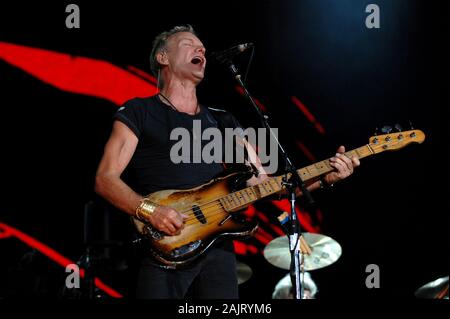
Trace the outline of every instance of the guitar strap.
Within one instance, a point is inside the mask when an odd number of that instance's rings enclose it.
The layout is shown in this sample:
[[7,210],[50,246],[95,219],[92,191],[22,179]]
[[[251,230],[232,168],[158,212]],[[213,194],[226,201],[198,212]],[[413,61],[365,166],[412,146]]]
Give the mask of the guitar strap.
[[[240,128],[244,130],[240,124],[237,120],[231,113],[224,110],[208,107],[208,109],[215,120],[220,131],[221,131],[223,139],[222,148],[222,153],[225,157],[225,137],[227,133],[225,129],[229,128],[233,129]],[[233,170],[240,171],[244,170],[252,172],[256,176],[258,175],[258,171],[255,166],[251,163],[247,161],[246,164],[227,163],[223,160],[224,167],[228,170],[235,171]],[[248,158],[248,153],[246,145],[244,145],[245,158]],[[245,135],[241,137],[245,140]],[[236,138],[236,135],[233,136]]]
[[224,110],[208,107],[208,109],[216,121],[219,129],[220,129],[223,134],[225,134],[225,128],[230,128],[234,129],[240,127],[242,127],[241,126],[234,116],[230,113]]

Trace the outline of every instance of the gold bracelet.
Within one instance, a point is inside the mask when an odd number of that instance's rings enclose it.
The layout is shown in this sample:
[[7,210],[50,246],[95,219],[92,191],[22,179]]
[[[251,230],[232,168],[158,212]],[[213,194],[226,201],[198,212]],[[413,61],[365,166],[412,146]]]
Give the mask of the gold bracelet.
[[154,212],[159,205],[153,202],[146,198],[144,198],[141,202],[139,206],[136,208],[135,215],[139,220],[144,221],[148,221],[148,219]]

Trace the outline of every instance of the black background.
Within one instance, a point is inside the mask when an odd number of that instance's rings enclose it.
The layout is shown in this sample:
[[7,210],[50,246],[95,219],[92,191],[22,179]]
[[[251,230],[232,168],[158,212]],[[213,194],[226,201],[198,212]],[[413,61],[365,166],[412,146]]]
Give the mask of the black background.
[[[272,126],[280,129],[280,137],[298,168],[311,163],[295,145],[298,138],[320,159],[331,157],[340,144],[353,148],[366,144],[376,127],[398,123],[409,129],[408,121],[427,135],[423,145],[412,145],[394,153],[385,153],[366,159],[352,177],[336,186],[333,191],[315,196],[324,216],[321,232],[336,239],[343,248],[343,255],[335,264],[312,273],[319,287],[319,298],[414,298],[414,291],[423,284],[448,274],[448,166],[447,121],[443,111],[449,104],[449,88],[448,1],[381,0],[375,1],[292,1],[283,1],[135,2],[128,1],[115,4],[107,2],[76,1],[81,10],[81,29],[65,28],[65,3],[2,5],[0,9],[0,41],[13,43],[104,60],[123,67],[131,65],[149,72],[148,57],[154,36],[175,25],[191,23],[209,51],[220,50],[244,42],[255,42],[255,55],[247,80],[250,91],[267,106]],[[77,259],[83,251],[83,205],[94,197],[93,186],[95,171],[111,126],[111,117],[117,106],[105,100],[61,91],[0,60],[1,141],[2,199],[0,206],[0,220],[26,232],[73,259]],[[226,68],[209,63],[205,80],[199,87],[199,95],[204,102],[228,109],[246,126],[257,126],[256,115],[249,104],[235,91],[234,81]],[[253,270],[253,277],[240,287],[242,298],[270,298],[274,285],[285,274],[258,256],[240,256]],[[8,273],[17,273],[18,261],[29,249],[15,239],[1,240],[1,295],[7,296],[18,289]],[[42,294],[55,296],[63,270],[42,259],[42,272],[50,276]],[[326,135],[320,135],[290,101],[290,96],[297,96],[325,127]],[[377,3],[381,10],[381,29],[367,29],[364,24],[368,3]],[[367,289],[365,284],[367,264],[376,264],[380,267],[381,289]],[[236,63],[245,71],[248,53],[236,58]],[[106,274],[105,282],[114,282],[114,274]]]

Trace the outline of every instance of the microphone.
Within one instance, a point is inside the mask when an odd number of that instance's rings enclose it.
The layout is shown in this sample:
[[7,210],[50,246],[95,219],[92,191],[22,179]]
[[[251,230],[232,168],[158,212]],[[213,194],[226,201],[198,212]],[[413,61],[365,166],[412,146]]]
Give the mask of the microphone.
[[255,46],[254,45],[253,43],[243,43],[245,44],[240,44],[232,47],[228,49],[222,51],[218,51],[211,53],[210,57],[220,63],[224,63],[230,60],[235,56],[251,47]]

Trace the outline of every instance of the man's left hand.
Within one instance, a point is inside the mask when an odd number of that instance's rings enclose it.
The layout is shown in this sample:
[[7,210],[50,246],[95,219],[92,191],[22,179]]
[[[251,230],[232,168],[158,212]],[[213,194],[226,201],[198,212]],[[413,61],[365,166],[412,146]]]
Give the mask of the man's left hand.
[[346,178],[352,174],[354,170],[354,168],[360,165],[360,160],[356,157],[350,158],[344,155],[345,151],[345,146],[340,146],[337,151],[336,155],[330,159],[330,165],[336,170],[324,176],[325,181],[329,186],[341,180]]

